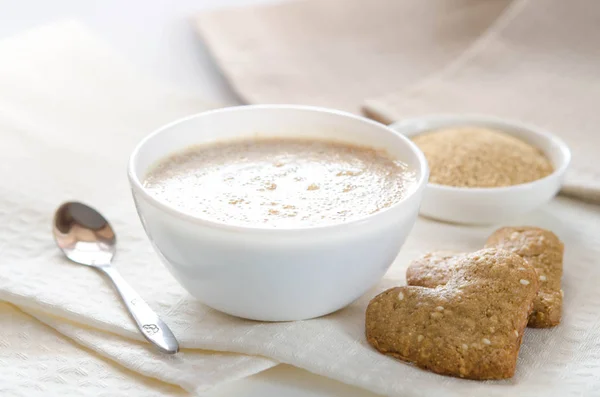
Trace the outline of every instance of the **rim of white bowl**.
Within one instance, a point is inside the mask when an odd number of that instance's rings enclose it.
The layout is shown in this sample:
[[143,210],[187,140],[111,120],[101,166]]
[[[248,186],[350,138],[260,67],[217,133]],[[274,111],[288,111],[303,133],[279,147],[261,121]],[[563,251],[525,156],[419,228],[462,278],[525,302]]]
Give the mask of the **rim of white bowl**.
[[[560,149],[561,155],[561,161],[558,167],[554,169],[552,173],[542,178],[529,182],[515,185],[499,187],[459,187],[427,182],[427,186],[432,188],[449,191],[458,192],[487,193],[495,193],[535,188],[535,185],[542,183],[552,178],[561,178],[567,170],[571,160],[571,152],[569,147],[562,139],[537,125],[491,115],[476,113],[442,113],[438,114],[431,114],[404,119],[389,125],[390,128],[409,139],[417,135],[428,132],[447,127],[464,125],[470,123],[477,125],[485,126],[484,123],[492,123],[520,130],[525,130],[536,135],[552,142]],[[398,129],[420,122],[433,122],[431,121],[448,122],[444,125],[434,127],[426,126],[415,128],[413,132],[409,134],[405,134]]]
[[[423,153],[411,139],[382,123],[344,111],[315,106],[277,104],[275,105],[242,105],[225,107],[206,111],[186,116],[173,121],[156,129],[141,140],[135,147],[130,156],[128,164],[128,177],[132,186],[154,206],[181,219],[194,223],[220,229],[241,232],[282,233],[300,232],[337,229],[369,222],[377,218],[385,217],[388,212],[395,209],[414,197],[416,193],[425,188],[429,175],[429,169],[428,164]],[[343,222],[322,225],[302,226],[290,228],[280,228],[256,225],[244,225],[230,224],[209,219],[187,213],[180,210],[175,206],[154,197],[144,188],[135,170],[136,159],[143,146],[153,137],[174,126],[198,117],[203,117],[215,113],[232,112],[253,109],[278,109],[310,111],[332,114],[349,118],[384,129],[398,138],[412,150],[418,160],[420,175],[411,191],[399,201],[384,209],[362,217]]]

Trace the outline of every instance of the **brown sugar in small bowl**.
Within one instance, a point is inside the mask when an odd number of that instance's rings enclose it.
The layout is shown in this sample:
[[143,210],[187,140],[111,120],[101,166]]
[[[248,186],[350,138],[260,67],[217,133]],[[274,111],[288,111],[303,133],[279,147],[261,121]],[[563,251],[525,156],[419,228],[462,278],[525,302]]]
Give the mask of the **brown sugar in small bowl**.
[[552,173],[542,178],[530,182],[500,187],[460,187],[431,183],[427,185],[420,211],[422,215],[435,219],[454,223],[483,225],[500,223],[512,219],[535,209],[552,199],[560,190],[564,174],[568,167],[571,157],[569,148],[561,139],[539,127],[516,121],[486,115],[470,114],[440,114],[438,115],[429,115],[403,120],[390,125],[392,129],[408,137],[414,137],[420,134],[433,132],[442,129],[464,127],[479,127],[499,131],[519,139],[541,150],[550,161],[554,169]]

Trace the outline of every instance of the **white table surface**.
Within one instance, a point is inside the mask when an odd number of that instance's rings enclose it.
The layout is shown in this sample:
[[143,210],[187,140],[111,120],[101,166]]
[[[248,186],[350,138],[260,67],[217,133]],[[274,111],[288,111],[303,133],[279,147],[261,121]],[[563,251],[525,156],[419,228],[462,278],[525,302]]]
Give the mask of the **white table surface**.
[[[220,74],[193,28],[192,16],[199,11],[213,8],[281,1],[277,0],[104,0],[100,1],[62,0],[0,0],[0,39],[29,29],[36,26],[63,19],[77,19],[82,21],[126,56],[140,68],[153,73],[157,78],[200,93],[205,99],[230,103],[239,102]],[[282,365],[252,377],[219,387],[206,394],[211,397],[239,396],[244,397],[326,397],[332,396],[367,397],[376,395],[286,365]]]

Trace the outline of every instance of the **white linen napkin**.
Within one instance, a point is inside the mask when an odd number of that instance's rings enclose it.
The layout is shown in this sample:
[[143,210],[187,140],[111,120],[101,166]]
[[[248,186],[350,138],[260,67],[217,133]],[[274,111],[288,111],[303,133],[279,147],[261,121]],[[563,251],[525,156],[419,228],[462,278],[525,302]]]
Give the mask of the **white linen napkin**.
[[[29,47],[26,59],[0,65],[0,119],[2,167],[0,193],[0,242],[0,298],[33,313],[44,312],[38,317],[79,341],[83,331],[67,331],[70,321],[97,329],[85,336],[91,340],[101,332],[125,339],[143,341],[109,284],[90,269],[71,264],[58,253],[50,237],[51,214],[58,202],[75,197],[96,206],[111,219],[119,237],[119,252],[115,264],[132,285],[164,319],[178,336],[185,353],[175,360],[188,360],[188,348],[242,353],[270,358],[248,358],[245,374],[281,362],[382,394],[401,396],[461,396],[470,395],[569,396],[590,395],[600,382],[600,292],[596,284],[600,274],[600,212],[598,207],[563,198],[556,199],[538,211],[520,219],[520,223],[536,225],[554,230],[566,243],[564,287],[566,307],[562,324],[554,329],[526,331],[515,378],[505,381],[477,382],[435,375],[379,354],[368,345],[364,336],[364,311],[369,299],[384,288],[404,283],[404,270],[409,260],[426,251],[438,249],[470,250],[480,248],[493,229],[451,225],[420,219],[385,280],[352,305],[329,316],[312,320],[282,323],[264,323],[239,319],[214,311],[186,294],[159,263],[139,224],[126,181],[125,166],[131,146],[157,124],[204,107],[199,101],[162,91],[152,85],[135,85],[136,96],[127,90],[117,90],[111,99],[102,95],[108,87],[129,87],[136,74],[112,76],[103,74],[97,53],[74,57],[67,51],[55,52],[76,44],[88,45],[90,37],[71,25],[57,46]],[[50,61],[66,56],[77,65],[87,65],[98,77],[72,69],[66,74]],[[110,341],[104,340],[102,354],[120,360],[110,352]],[[31,59],[45,59],[44,68],[31,68]],[[57,31],[42,30],[33,34],[47,37]],[[143,373],[160,376],[147,367]],[[137,357],[152,353],[149,348]]]
[[[49,271],[42,278],[38,272],[28,273],[31,279],[18,281],[22,286],[57,287],[59,296],[65,284],[78,285],[77,296],[69,293],[61,310],[69,310],[69,303],[99,298],[90,291],[100,288],[103,292],[102,306],[124,310],[109,282],[93,270],[67,263],[53,246],[50,225],[53,209],[64,200],[79,199],[106,210],[110,220],[114,220],[119,242],[118,265],[130,282],[140,273],[153,272],[157,263],[134,216],[135,210],[128,195],[126,165],[128,153],[139,139],[164,122],[211,107],[205,100],[161,85],[142,75],[77,23],[68,22],[45,27],[0,43],[0,151],[2,157],[0,196],[0,299],[12,300],[4,286],[13,282],[11,276],[24,262],[35,263]],[[257,357],[188,350],[174,358],[155,353],[147,344],[115,335],[110,327],[104,332],[93,329],[94,317],[82,316],[76,324],[54,316],[62,313],[49,302],[32,292],[38,310],[25,309],[30,314],[90,350],[80,349],[80,361],[99,359],[89,358],[91,350],[131,370],[127,378],[136,373],[178,385],[191,392],[199,392],[218,384],[250,375],[275,365],[273,361]],[[4,337],[24,331],[20,322],[0,330],[1,361],[8,366],[26,363],[35,367],[45,354],[43,350],[23,356],[20,344],[13,344]],[[168,274],[161,273],[150,283],[180,296],[184,293]],[[68,385],[47,395],[79,394],[70,379],[55,386]],[[138,254],[149,262],[131,262],[128,272],[121,264]],[[45,341],[45,347],[54,355],[62,351],[60,345]],[[129,230],[121,228],[120,209],[128,213]],[[154,302],[153,307],[159,314],[170,310],[172,306]],[[62,279],[57,263],[76,272]],[[22,387],[21,383],[8,378],[2,387]],[[127,385],[148,381],[124,378],[125,387],[119,393],[129,389]],[[144,297],[148,293],[143,282],[137,289]],[[91,383],[92,372],[85,377]]]
[[[565,242],[567,249],[563,284],[565,293],[564,319],[561,325],[553,329],[527,330],[519,358],[517,373],[512,380],[493,382],[476,382],[439,376],[397,361],[376,352],[366,343],[364,336],[364,310],[369,299],[377,292],[392,285],[403,284],[404,267],[410,259],[428,250],[439,249],[469,250],[481,247],[492,228],[468,228],[420,219],[389,275],[377,288],[352,305],[334,314],[314,320],[285,323],[263,323],[238,319],[212,310],[183,293],[175,293],[165,288],[161,279],[169,278],[165,270],[156,263],[151,252],[143,252],[143,259],[130,261],[136,268],[146,261],[154,262],[155,274],[148,276],[151,266],[137,273],[135,268],[129,269],[124,260],[118,266],[129,274],[133,285],[142,291],[152,307],[170,306],[173,310],[162,314],[179,338],[182,346],[260,355],[379,393],[398,396],[457,396],[472,395],[503,396],[507,393],[522,396],[566,396],[588,395],[600,381],[600,317],[598,313],[600,294],[596,284],[600,273],[599,238],[600,212],[597,207],[563,198],[554,201],[541,210],[522,219],[522,223],[537,225],[554,230]],[[107,301],[115,300],[111,291],[99,285],[89,288],[95,281],[73,282],[76,278],[89,277],[53,254],[41,252],[35,260],[13,260],[18,266],[5,277],[0,287],[0,297],[27,308],[52,308],[54,313],[77,322],[85,321],[102,330],[107,330],[129,338],[141,340],[125,312],[115,304],[107,305]],[[86,284],[88,289],[87,296],[77,300]],[[53,275],[56,283],[41,283]]]
[[78,396],[119,397],[135,396],[156,397],[174,396],[183,397],[189,394],[182,389],[150,378],[140,376],[79,347],[57,332],[32,318],[10,304],[0,302],[0,387],[0,395],[8,397],[44,397],[57,396],[74,397]]

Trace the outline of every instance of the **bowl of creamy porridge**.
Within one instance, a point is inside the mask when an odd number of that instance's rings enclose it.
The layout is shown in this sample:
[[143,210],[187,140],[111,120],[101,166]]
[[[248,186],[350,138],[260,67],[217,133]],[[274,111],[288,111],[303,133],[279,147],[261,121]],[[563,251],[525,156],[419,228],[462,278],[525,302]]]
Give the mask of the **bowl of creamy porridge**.
[[202,113],[176,121],[152,133],[137,146],[130,159],[129,176],[136,208],[153,246],[166,266],[185,289],[202,302],[216,309],[235,316],[263,321],[281,321],[307,319],[331,313],[351,303],[379,281],[394,260],[416,219],[428,174],[427,164],[421,151],[408,139],[381,124],[348,113],[313,107],[278,105],[257,105],[226,108]]

